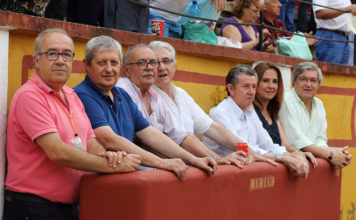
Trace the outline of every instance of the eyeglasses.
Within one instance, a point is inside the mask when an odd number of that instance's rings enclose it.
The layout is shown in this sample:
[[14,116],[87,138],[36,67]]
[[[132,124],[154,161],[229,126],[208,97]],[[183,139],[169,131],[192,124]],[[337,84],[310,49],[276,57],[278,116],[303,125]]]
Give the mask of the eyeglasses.
[[151,59],[150,61],[144,60],[146,59],[142,59],[137,62],[133,63],[128,63],[125,65],[131,65],[135,64],[139,67],[138,68],[142,69],[146,69],[148,66],[149,65],[153,68],[157,68],[159,64],[159,62],[155,59]]
[[164,58],[160,61],[156,61],[158,62],[158,67],[162,62],[162,64],[167,65],[168,65],[174,62],[174,59],[170,58]]
[[305,77],[301,77],[297,79],[302,83],[305,83],[310,82],[312,84],[317,84],[318,83],[318,79],[314,78],[311,78],[309,79]]
[[61,53],[57,51],[53,50],[48,50],[50,51],[42,52],[38,53],[38,55],[40,55],[45,54],[48,60],[51,61],[55,61],[60,57],[58,56],[62,56],[63,61],[70,62],[68,61],[73,61],[75,55],[76,54],[70,51],[65,51]]

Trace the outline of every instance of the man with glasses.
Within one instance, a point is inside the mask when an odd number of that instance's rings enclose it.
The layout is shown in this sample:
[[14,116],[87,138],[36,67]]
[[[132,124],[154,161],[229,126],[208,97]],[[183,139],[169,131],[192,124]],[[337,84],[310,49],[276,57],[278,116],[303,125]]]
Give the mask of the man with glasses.
[[[163,60],[157,61],[155,53],[146,45],[141,44],[128,48],[125,54],[124,61],[125,77],[120,79],[117,84],[120,87],[126,90],[137,104],[138,108],[153,127],[164,133],[169,137],[177,144],[196,156],[201,157],[205,157],[209,156],[216,159],[219,164],[229,164],[232,162],[226,158],[222,158],[207,147],[198,139],[194,135],[187,132],[187,131],[170,112],[166,104],[151,88],[154,83],[157,76],[157,69],[160,65],[164,65]],[[234,163],[241,167],[245,160],[241,157],[242,163],[236,160]],[[165,64],[171,63],[169,60],[164,60]]]
[[347,151],[348,146],[339,148],[335,147],[331,147],[327,145],[327,140],[326,133],[327,125],[325,109],[321,100],[315,97],[315,95],[322,81],[322,74],[320,68],[315,63],[305,62],[296,66],[292,75],[294,87],[286,94],[280,112],[279,118],[289,142],[299,150],[310,152],[315,156],[326,159],[335,166],[343,167],[350,164],[352,156]]
[[12,100],[9,112],[7,135],[7,149],[8,168],[6,180],[4,216],[4,220],[23,219],[78,219],[77,206],[80,179],[85,171],[107,173],[126,172],[135,171],[140,163],[140,155],[128,155],[124,152],[117,152],[107,151],[96,139],[81,102],[72,89],[65,85],[71,73],[74,56],[74,47],[73,42],[66,32],[60,29],[49,29],[42,32],[35,40],[35,51],[34,55],[35,73],[15,94]]
[[[245,161],[243,157],[241,157],[240,152],[236,152],[236,145],[241,141],[223,126],[210,118],[199,106],[187,92],[183,89],[174,85],[172,81],[176,71],[175,50],[169,43],[160,41],[154,41],[149,44],[149,46],[155,53],[157,59],[160,64],[157,70],[157,76],[155,81],[155,85],[151,87],[161,98],[165,102],[170,114],[189,132],[198,136],[202,134],[227,148],[233,152],[224,157],[218,156],[218,164],[221,157],[235,165],[240,166],[240,159],[243,163]],[[256,154],[250,150],[249,157],[253,160],[262,160],[274,163],[270,160]]]
[[[139,110],[128,94],[122,89],[115,86],[120,74],[121,60],[121,45],[115,40],[107,36],[100,36],[92,39],[86,45],[84,61],[87,75],[84,81],[77,86],[75,90],[85,106],[85,110],[90,120],[95,133],[100,142],[111,149],[120,150],[141,155],[143,165],[163,169],[174,172],[181,181],[185,178],[187,167],[185,162],[203,169],[210,174],[214,172],[216,168],[216,162],[211,158],[199,158],[194,156],[183,149],[176,144],[166,136],[151,126]],[[174,159],[163,159],[143,149],[134,143],[134,140],[147,146],[151,151],[164,157]],[[141,62],[140,66],[158,65],[154,57],[149,64]],[[183,138],[188,133],[184,131],[177,138]]]

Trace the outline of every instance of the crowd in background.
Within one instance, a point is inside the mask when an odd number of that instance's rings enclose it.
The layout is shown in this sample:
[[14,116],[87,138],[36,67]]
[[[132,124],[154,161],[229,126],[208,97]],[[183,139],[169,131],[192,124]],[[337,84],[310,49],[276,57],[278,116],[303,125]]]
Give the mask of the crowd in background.
[[[275,42],[278,38],[292,35],[286,31],[303,33],[307,36],[315,36],[326,39],[346,41],[354,41],[353,33],[346,26],[346,13],[338,13],[334,10],[310,5],[314,3],[336,8],[343,10],[348,13],[356,14],[356,11],[350,1],[339,1],[343,4],[335,4],[326,0],[307,0],[306,3],[293,0],[235,0],[233,9],[229,12],[231,16],[224,21],[233,23],[224,23],[216,25],[215,31],[220,38],[224,38],[228,43],[222,44],[219,40],[218,44],[232,46],[250,50],[255,50],[273,53],[280,52]],[[190,0],[177,1],[171,0],[117,0],[113,1],[77,0],[1,0],[0,8],[5,10],[56,19],[135,32],[152,34],[151,20],[159,20],[164,21],[164,37],[183,38],[184,34],[183,25],[190,19],[169,12],[171,11],[183,14],[189,14],[189,8],[192,4]],[[354,58],[353,43],[337,43],[325,41],[319,41],[314,38],[307,38],[307,42],[313,52],[315,47],[317,60],[327,62],[354,65]],[[226,5],[227,0],[197,0],[201,10],[201,17],[216,20]],[[281,29],[281,31],[269,28],[263,28],[263,32],[259,32],[260,26],[239,24],[243,23],[260,23],[260,15],[264,16],[262,24]],[[334,48],[332,53],[326,52],[322,48]],[[330,10],[325,13],[336,15],[326,17],[321,11]],[[164,11],[159,9],[169,10]]]

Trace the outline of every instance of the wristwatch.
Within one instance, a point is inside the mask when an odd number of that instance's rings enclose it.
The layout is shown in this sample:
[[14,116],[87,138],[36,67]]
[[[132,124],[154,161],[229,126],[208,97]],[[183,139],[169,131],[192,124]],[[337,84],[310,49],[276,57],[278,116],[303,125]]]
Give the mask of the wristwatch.
[[331,161],[333,158],[333,152],[330,152],[330,154],[327,159],[329,161]]

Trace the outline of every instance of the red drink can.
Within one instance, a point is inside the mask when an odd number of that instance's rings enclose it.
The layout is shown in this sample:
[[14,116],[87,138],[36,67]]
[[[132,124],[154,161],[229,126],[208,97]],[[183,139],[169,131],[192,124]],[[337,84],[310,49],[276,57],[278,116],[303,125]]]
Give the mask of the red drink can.
[[246,156],[248,156],[248,144],[246,143],[238,143],[236,149],[236,151],[242,151],[246,153]]
[[152,33],[155,35],[163,37],[164,33],[164,23],[166,22],[159,20],[153,20],[151,21],[152,29]]

